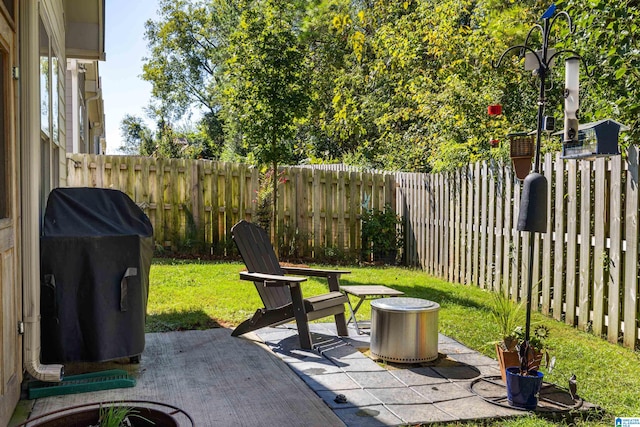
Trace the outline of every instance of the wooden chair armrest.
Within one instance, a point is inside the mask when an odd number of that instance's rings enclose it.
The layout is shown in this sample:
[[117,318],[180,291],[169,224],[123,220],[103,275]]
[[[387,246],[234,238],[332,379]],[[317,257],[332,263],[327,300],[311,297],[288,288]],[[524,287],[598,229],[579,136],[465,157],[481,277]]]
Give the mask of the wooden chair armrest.
[[341,274],[349,274],[351,271],[341,270],[337,270],[317,269],[297,267],[281,267],[284,272],[288,274],[302,275],[307,276],[323,277],[327,279],[328,284],[330,291],[340,291],[339,281]]
[[240,279],[257,282],[262,282],[266,286],[283,286],[293,284],[298,284],[307,280],[307,279],[303,277],[289,276],[273,275],[260,273],[240,272]]
[[339,277],[342,274],[350,274],[350,271],[342,270],[315,269],[311,268],[301,267],[288,267],[281,266],[281,268],[285,273],[290,274],[301,275],[305,276],[326,277],[330,275],[335,275]]

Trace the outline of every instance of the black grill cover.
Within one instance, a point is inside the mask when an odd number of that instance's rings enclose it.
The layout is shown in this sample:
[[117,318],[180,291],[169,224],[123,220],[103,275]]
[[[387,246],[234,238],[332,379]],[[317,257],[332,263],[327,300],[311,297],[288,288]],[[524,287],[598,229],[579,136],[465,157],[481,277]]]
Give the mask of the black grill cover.
[[41,239],[41,338],[43,363],[60,363],[76,361],[102,361],[141,355],[145,343],[144,330],[149,281],[149,273],[153,251],[153,229],[148,217],[127,195],[117,190],[92,188],[59,188],[50,192],[45,213],[43,235]]

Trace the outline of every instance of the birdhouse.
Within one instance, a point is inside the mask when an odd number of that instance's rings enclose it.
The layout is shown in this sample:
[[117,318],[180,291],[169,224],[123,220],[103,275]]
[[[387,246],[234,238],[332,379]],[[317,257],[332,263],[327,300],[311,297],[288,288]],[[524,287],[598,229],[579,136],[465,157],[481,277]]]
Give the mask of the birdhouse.
[[[579,125],[578,130],[578,141],[563,141],[562,158],[571,159],[589,158],[605,156],[619,155],[619,132],[628,130],[628,127],[612,119],[606,119],[598,121]],[[554,133],[554,135],[563,135],[563,131]]]

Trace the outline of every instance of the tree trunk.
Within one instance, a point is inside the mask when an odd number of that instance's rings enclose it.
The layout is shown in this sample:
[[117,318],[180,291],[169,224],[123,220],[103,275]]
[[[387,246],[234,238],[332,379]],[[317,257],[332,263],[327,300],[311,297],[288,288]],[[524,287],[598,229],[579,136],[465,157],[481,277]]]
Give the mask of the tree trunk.
[[273,170],[272,178],[273,182],[272,203],[272,242],[274,242],[274,248],[278,254],[278,247],[277,240],[278,236],[277,229],[277,201],[278,173],[278,164],[277,160],[273,160],[272,166]]

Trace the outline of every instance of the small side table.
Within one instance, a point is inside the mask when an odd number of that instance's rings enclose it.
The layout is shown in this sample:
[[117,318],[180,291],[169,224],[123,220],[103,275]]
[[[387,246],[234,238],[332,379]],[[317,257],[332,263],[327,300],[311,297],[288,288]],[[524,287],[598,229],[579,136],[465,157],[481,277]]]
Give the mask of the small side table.
[[401,296],[405,294],[401,291],[400,291],[381,285],[365,285],[359,286],[340,286],[341,291],[343,291],[348,297],[349,294],[360,298],[354,309],[349,298],[348,303],[350,311],[350,317],[347,322],[347,326],[352,320],[358,334],[361,335],[362,333],[356,319],[356,314],[363,302],[367,299],[373,299],[376,297],[380,297]]

